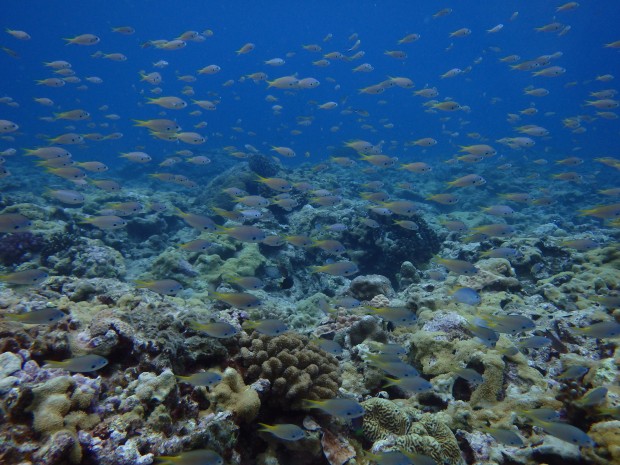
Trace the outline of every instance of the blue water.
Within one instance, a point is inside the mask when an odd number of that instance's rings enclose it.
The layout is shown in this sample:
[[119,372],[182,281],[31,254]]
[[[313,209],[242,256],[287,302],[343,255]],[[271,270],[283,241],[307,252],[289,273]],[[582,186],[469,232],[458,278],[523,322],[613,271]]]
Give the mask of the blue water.
[[[19,54],[19,59],[0,53],[2,93],[18,101],[19,108],[2,107],[2,117],[20,124],[19,144],[24,148],[42,145],[36,134],[54,136],[66,132],[67,120],[48,123],[37,119],[57,111],[82,108],[92,113],[92,124],[108,123],[108,128],[86,128],[84,122],[76,123],[76,133],[121,131],[125,136],[117,141],[89,142],[86,148],[73,148],[75,158],[103,159],[109,164],[117,163],[116,153],[143,148],[159,161],[181,149],[218,149],[224,146],[250,144],[265,152],[273,145],[293,147],[298,158],[284,161],[290,165],[303,161],[319,162],[348,139],[384,140],[386,152],[407,160],[423,157],[444,159],[460,145],[476,143],[465,135],[475,131],[490,141],[519,135],[506,120],[508,113],[517,113],[535,102],[539,114],[524,117],[518,124],[537,124],[550,130],[550,137],[536,140],[535,155],[578,153],[580,157],[613,156],[617,149],[618,120],[599,119],[581,123],[588,131],[576,135],[562,125],[563,118],[595,114],[595,108],[583,106],[591,91],[615,87],[615,82],[595,82],[596,75],[618,72],[619,51],[602,45],[620,39],[615,29],[620,19],[620,11],[613,2],[585,2],[574,11],[554,13],[560,2],[327,2],[238,2],[171,1],[128,2],[124,1],[74,2],[12,1],[3,3],[3,27],[28,31],[33,39],[23,42],[4,33],[0,43]],[[197,117],[188,114],[199,107],[165,112],[187,131],[200,121],[207,121],[208,127],[196,131],[210,138],[206,144],[196,147],[153,140],[145,129],[133,127],[131,119],[155,119],[163,109],[146,103],[152,86],[139,80],[139,70],[154,71],[152,64],[161,59],[170,63],[163,71],[162,95],[179,95],[185,84],[193,87],[199,99],[220,100],[217,110]],[[415,90],[437,86],[440,101],[449,96],[472,111],[425,113],[424,98],[414,97],[409,89],[392,88],[381,95],[361,95],[357,90],[384,80],[388,76],[407,76],[415,82]],[[105,83],[77,91],[78,84],[69,84],[59,89],[35,85],[35,80],[54,75],[41,62],[59,59],[70,61],[78,77],[99,76]],[[530,72],[515,71],[497,59],[518,53],[523,61],[560,51],[564,55],[550,64],[565,67],[567,72],[558,78],[533,77]],[[267,72],[270,79],[291,74],[318,79],[322,84],[316,89],[288,92],[240,78],[257,70]],[[214,35],[175,52],[141,47],[148,40],[173,39],[186,30],[212,30]],[[311,64],[326,52],[346,52],[355,42],[348,37],[357,32],[366,56],[353,62],[332,60],[331,65],[322,69]],[[85,33],[97,34],[102,41],[94,46],[65,45],[62,38]],[[565,36],[533,30],[554,21],[572,26]],[[403,142],[431,136],[439,143],[427,149],[403,147]],[[124,63],[90,57],[96,51],[124,53],[129,59]],[[527,85],[547,88],[551,94],[540,99],[522,94]],[[471,72],[447,80],[438,77],[451,68],[472,66]],[[221,72],[214,75],[196,75],[197,70],[209,64],[219,64]],[[111,26],[134,26],[136,33],[128,36],[111,32]],[[411,32],[422,35],[415,43],[397,45],[396,41]],[[384,55],[385,50],[406,50],[408,58],[401,61]],[[372,73],[353,73],[351,69],[366,61],[376,68]],[[51,97],[57,105],[52,109],[33,102],[32,97]],[[450,39],[449,33],[463,27],[473,30],[470,36]],[[257,46],[250,54],[237,56],[235,51],[249,41]],[[366,110],[370,116],[342,115],[339,111],[348,108]],[[284,67],[269,67],[262,62],[275,57],[286,59]],[[300,45],[314,43],[323,46],[323,53],[308,53]],[[283,110],[276,116],[266,95],[276,96]],[[317,103],[336,101],[340,106],[333,110],[317,110]],[[194,84],[176,80],[176,74],[198,76]],[[454,12],[433,20],[432,14],[447,6]],[[297,117],[313,117],[311,126],[297,126]],[[496,34],[484,32],[501,22],[505,27]],[[109,112],[122,116],[115,122],[103,117]],[[231,87],[221,87],[229,78],[236,82]],[[334,36],[329,42],[322,42],[327,33]],[[398,141],[397,147],[389,148],[389,141]],[[289,134],[294,129],[302,131],[298,136]],[[508,148],[501,151],[514,156]]]

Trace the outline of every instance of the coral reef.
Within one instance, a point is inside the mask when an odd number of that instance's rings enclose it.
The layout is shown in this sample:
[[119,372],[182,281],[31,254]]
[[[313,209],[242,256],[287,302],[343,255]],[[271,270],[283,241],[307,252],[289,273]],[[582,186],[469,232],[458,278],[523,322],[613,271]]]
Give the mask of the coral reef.
[[238,340],[241,347],[237,360],[244,368],[243,375],[246,382],[251,383],[260,379],[267,379],[271,384],[269,390],[264,399],[266,405],[283,409],[301,409],[304,399],[315,400],[329,399],[336,396],[341,383],[338,362],[334,357],[311,343],[307,337],[293,333],[272,337],[253,332],[250,336],[244,335]]
[[39,253],[43,249],[45,242],[42,236],[26,231],[3,235],[0,239],[0,264],[7,266],[14,266],[33,259],[35,254]]
[[366,411],[362,427],[365,438],[373,442],[373,452],[404,449],[406,451],[427,455],[431,457],[438,463],[444,463],[455,465],[463,463],[460,450],[456,439],[449,427],[435,414],[425,413],[404,404],[398,405],[388,399],[370,398],[362,403]]
[[352,295],[354,297],[360,300],[370,301],[374,297],[378,295],[383,295],[387,297],[394,297],[394,291],[389,280],[385,277],[380,275],[366,275],[364,276],[358,276],[354,278],[350,284],[349,291]]
[[242,376],[237,371],[232,368],[227,368],[222,375],[222,380],[213,390],[209,395],[209,399],[214,403],[214,408],[232,412],[237,420],[243,423],[248,423],[253,421],[258,415],[261,406],[261,402],[258,392],[252,387],[245,385]]

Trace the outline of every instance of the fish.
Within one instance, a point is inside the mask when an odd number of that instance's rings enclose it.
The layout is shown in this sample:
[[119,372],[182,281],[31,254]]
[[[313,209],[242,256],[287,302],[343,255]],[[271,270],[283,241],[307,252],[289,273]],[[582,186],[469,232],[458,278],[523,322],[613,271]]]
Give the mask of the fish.
[[475,174],[470,174],[458,178],[452,181],[446,183],[450,188],[457,187],[465,187],[485,185],[486,181],[483,177]]
[[11,321],[19,322],[25,324],[54,324],[69,315],[56,308],[45,308],[43,309],[18,314],[12,313],[7,313],[1,314],[1,316]]
[[484,380],[481,374],[474,370],[469,368],[461,368],[453,371],[454,374],[461,378],[473,383],[482,383]]
[[259,243],[266,239],[267,236],[265,232],[259,228],[254,226],[244,225],[229,227],[224,227],[217,225],[216,234],[224,234],[239,241],[249,243]]
[[196,229],[204,231],[217,231],[217,225],[209,217],[201,215],[190,213],[184,212],[178,208],[175,208],[175,215],[180,217],[190,226]]
[[262,334],[270,336],[277,336],[284,333],[288,331],[288,327],[285,323],[278,319],[265,319],[263,320],[254,321],[250,320],[246,321],[242,324],[244,329],[253,329]]
[[120,26],[118,27],[113,27],[111,28],[112,32],[113,32],[125,35],[130,35],[135,33],[135,29],[133,27],[129,26]]
[[0,275],[0,281],[4,282],[11,285],[37,285],[41,283],[47,279],[49,275],[46,271],[39,269],[30,269],[6,274]]
[[7,28],[5,31],[8,34],[19,40],[30,40],[31,38],[30,34],[24,31],[20,30],[12,30]]
[[361,302],[359,300],[352,297],[341,297],[333,300],[332,302],[334,306],[349,309],[357,308],[361,306]]
[[204,332],[208,335],[212,337],[219,338],[227,338],[231,337],[235,335],[239,332],[234,326],[226,322],[219,321],[203,324],[195,322],[190,322],[189,326],[193,329]]
[[173,96],[163,96],[165,97],[150,98],[146,99],[148,100],[147,104],[156,105],[166,109],[175,110],[179,110],[183,109],[187,107],[187,102],[180,98]]
[[346,261],[331,263],[326,265],[318,266],[313,266],[309,267],[312,273],[324,273],[329,274],[333,276],[350,276],[359,272],[358,266],[354,262]]
[[512,235],[515,231],[514,227],[510,225],[502,223],[497,224],[490,224],[476,227],[472,228],[476,232],[484,235],[490,237],[504,237]]
[[513,248],[507,247],[498,247],[481,253],[481,256],[488,258],[501,258],[505,259],[518,258],[522,257],[522,253],[518,250]]
[[540,427],[548,434],[562,440],[581,447],[591,447],[595,445],[594,441],[585,433],[583,431],[572,425],[563,423],[538,420],[532,420],[534,424]]
[[417,320],[417,315],[406,307],[380,307],[364,306],[368,309],[380,316],[381,318],[394,324],[405,325],[414,324]]
[[587,251],[596,249],[600,247],[599,243],[591,239],[579,239],[575,240],[562,241],[560,244],[562,246],[574,249],[578,251]]
[[608,391],[607,387],[598,387],[589,391],[580,398],[572,402],[582,408],[586,408],[595,406],[599,406],[605,402]]
[[418,393],[425,392],[433,389],[433,385],[426,380],[418,376],[412,376],[414,377],[398,378],[384,377],[388,382],[383,386],[386,387],[397,386],[403,390]]
[[385,353],[380,355],[382,356],[370,355],[366,358],[370,361],[371,365],[384,371],[390,375],[397,378],[406,378],[419,376],[418,370],[414,367],[398,359],[391,353],[389,357],[385,357]]
[[173,279],[164,279],[160,280],[155,280],[145,281],[139,280],[134,282],[137,284],[136,288],[143,288],[151,290],[157,293],[170,296],[174,296],[183,290],[182,284],[177,281]]
[[308,409],[319,409],[330,415],[347,420],[351,420],[363,416],[365,413],[363,406],[356,401],[348,399],[334,398],[335,399],[319,400],[310,400],[308,399],[304,400],[304,406]]
[[435,261],[450,271],[456,274],[469,275],[473,275],[478,273],[478,269],[471,263],[463,260],[453,259],[445,259],[437,256],[433,258]]
[[388,451],[381,451],[375,454],[368,451],[363,451],[364,458],[377,464],[382,465],[409,465],[414,463],[411,458],[407,456],[404,452],[392,450]]
[[116,181],[103,179],[104,180],[90,180],[91,183],[97,187],[107,192],[118,192],[121,190],[121,186]]
[[620,336],[620,323],[613,321],[606,321],[604,322],[595,323],[582,328],[578,327],[571,328],[572,331],[580,335],[585,336],[598,338],[602,339],[607,338],[616,338]]
[[343,351],[342,346],[335,341],[327,339],[321,338],[316,338],[312,340],[313,343],[326,352],[330,354],[335,356],[342,355]]
[[603,205],[599,206],[588,209],[579,210],[582,216],[591,216],[602,219],[620,218],[620,203],[615,203],[617,204]]
[[581,378],[583,376],[589,371],[589,368],[585,366],[576,365],[568,368],[558,375],[556,378],[562,380],[568,380]]
[[459,303],[460,303],[472,306],[478,306],[481,302],[481,297],[479,293],[475,290],[471,288],[465,287],[459,287],[451,293],[452,299]]
[[240,277],[231,277],[227,278],[227,281],[234,283],[247,290],[258,290],[263,288],[265,284],[261,279],[256,277],[250,276],[246,277],[242,276]]
[[98,216],[86,218],[79,222],[82,224],[89,224],[94,226],[100,229],[107,230],[112,230],[121,228],[126,226],[127,222],[119,216],[113,215],[104,215],[102,216]]
[[18,232],[25,231],[31,227],[32,223],[30,219],[23,215],[19,213],[4,213],[0,215],[0,232],[5,233]]
[[89,46],[95,45],[100,42],[100,38],[96,35],[87,33],[88,34],[83,34],[75,36],[71,38],[64,38],[68,45],[72,44],[76,45]]
[[210,294],[209,298],[213,299],[220,300],[234,307],[245,309],[251,309],[259,307],[261,303],[260,299],[252,294],[244,292],[234,292],[228,293],[212,291]]
[[163,133],[176,133],[181,131],[181,128],[175,121],[167,119],[138,120],[133,119],[133,121],[137,127],[145,127],[150,130],[154,132]]
[[507,217],[514,215],[515,211],[510,206],[504,205],[494,205],[487,207],[483,207],[482,210],[486,213],[494,216]]
[[249,53],[255,49],[255,44],[251,43],[246,43],[239,49],[235,52],[238,55],[240,55]]
[[280,178],[265,178],[257,174],[258,178],[257,182],[259,182],[278,192],[288,192],[292,190],[292,186],[290,182],[284,179]]
[[480,429],[485,433],[489,434],[499,443],[513,447],[521,447],[524,445],[523,441],[520,436],[513,431],[501,428],[484,427]]
[[411,231],[415,231],[419,230],[419,227],[415,222],[406,220],[394,220],[394,223],[404,229],[410,230]]
[[390,343],[383,343],[375,342],[373,346],[377,348],[380,352],[384,354],[399,355],[403,355],[407,354],[407,349],[400,344]]
[[521,340],[519,340],[516,344],[519,348],[524,349],[524,348],[531,349],[537,349],[549,346],[552,344],[552,340],[546,337],[542,336],[531,336]]
[[346,252],[346,248],[340,241],[332,239],[327,239],[323,240],[312,240],[312,247],[316,247],[321,249],[331,254],[339,255]]
[[555,410],[550,408],[536,408],[538,409],[522,410],[518,410],[517,413],[521,414],[533,420],[548,421],[554,421],[559,419],[560,417],[559,413]]
[[620,307],[620,295],[599,295],[590,297],[590,299],[610,309],[612,309]]
[[257,195],[249,195],[245,196],[234,196],[235,201],[239,202],[248,207],[256,208],[261,207],[266,207],[270,205],[269,200],[261,196]]
[[482,315],[476,319],[476,324],[489,328],[501,333],[505,333],[515,335],[521,332],[535,329],[535,323],[530,319],[521,315]]
[[476,337],[486,346],[490,348],[494,348],[499,339],[499,334],[492,329],[471,322],[468,322],[466,326],[469,331]]
[[222,379],[222,374],[212,371],[207,371],[203,372],[195,373],[189,376],[174,375],[180,381],[197,386],[206,386],[210,387],[219,383]]
[[471,30],[467,28],[461,28],[459,29],[454,31],[449,34],[449,37],[456,37],[458,38],[465,37],[471,34]]
[[131,152],[127,153],[122,153],[119,157],[124,158],[132,162],[139,163],[147,163],[151,161],[152,161],[152,157],[146,153],[142,152]]
[[159,456],[154,458],[155,463],[162,465],[223,465],[224,461],[222,457],[214,451],[207,449],[199,449],[191,451],[185,452],[175,456]]
[[297,441],[305,438],[305,433],[303,429],[296,425],[292,424],[281,424],[271,425],[263,423],[257,423],[262,427],[258,430],[262,432],[267,432],[272,434],[278,438],[288,441]]
[[84,373],[96,371],[104,367],[108,364],[108,360],[101,356],[93,354],[80,356],[60,361],[45,360],[45,363],[52,368],[58,368],[72,372]]

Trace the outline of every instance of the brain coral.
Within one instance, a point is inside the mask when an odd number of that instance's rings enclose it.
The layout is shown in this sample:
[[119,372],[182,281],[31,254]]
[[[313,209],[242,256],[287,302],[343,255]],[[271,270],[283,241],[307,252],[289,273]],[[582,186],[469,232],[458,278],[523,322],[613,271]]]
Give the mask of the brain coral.
[[254,332],[250,335],[244,334],[240,339],[241,350],[236,360],[244,367],[244,381],[249,384],[260,378],[268,379],[271,383],[268,399],[264,399],[266,403],[284,409],[288,408],[301,409],[303,399],[317,400],[335,397],[341,384],[341,378],[338,361],[331,355],[309,342],[308,338],[302,335],[292,333],[271,337]]
[[403,449],[410,452],[420,453],[431,457],[438,463],[447,463],[454,465],[461,463],[461,454],[456,439],[448,426],[432,414],[420,412],[416,409],[408,407],[401,408],[390,400],[375,398],[371,398],[362,403],[366,411],[363,421],[362,429],[365,437],[374,442],[383,441],[382,448],[389,450]]

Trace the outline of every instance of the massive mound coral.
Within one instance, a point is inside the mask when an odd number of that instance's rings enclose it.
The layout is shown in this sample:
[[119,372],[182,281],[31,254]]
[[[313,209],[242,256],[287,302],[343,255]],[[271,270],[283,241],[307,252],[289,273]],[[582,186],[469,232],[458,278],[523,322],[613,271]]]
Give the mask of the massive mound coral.
[[460,450],[456,439],[449,427],[435,414],[423,413],[414,408],[406,406],[400,406],[389,400],[378,398],[371,398],[362,403],[366,412],[364,417],[362,429],[365,438],[374,442],[373,451],[402,449],[408,452],[418,453],[430,456],[438,463],[447,463],[453,465],[462,463]]
[[303,399],[316,400],[334,398],[342,382],[337,359],[311,343],[307,337],[299,334],[289,333],[280,336],[272,337],[254,332],[250,335],[243,335],[239,341],[241,348],[236,360],[244,367],[243,374],[245,382],[249,384],[261,378],[269,380],[271,384],[265,404],[284,409],[301,409]]

